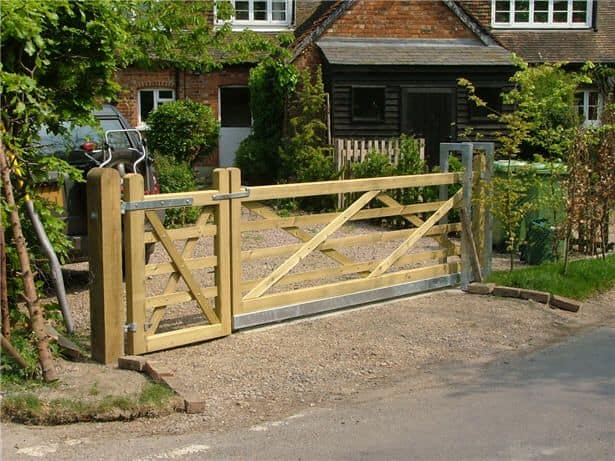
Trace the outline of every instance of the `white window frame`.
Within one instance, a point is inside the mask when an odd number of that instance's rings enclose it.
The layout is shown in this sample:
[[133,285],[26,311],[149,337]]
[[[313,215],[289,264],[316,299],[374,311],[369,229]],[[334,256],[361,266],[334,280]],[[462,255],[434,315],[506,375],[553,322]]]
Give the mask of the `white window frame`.
[[[249,20],[239,20],[232,16],[228,21],[215,19],[215,25],[220,26],[227,22],[231,22],[232,30],[237,31],[248,29],[266,32],[272,32],[290,29],[292,26],[294,0],[243,0],[249,2]],[[287,15],[285,20],[272,20],[273,4],[274,1],[284,1],[286,5],[285,13]],[[254,20],[254,1],[266,1],[267,5],[267,20]],[[235,7],[235,0],[228,0]]]
[[[150,91],[153,92],[154,98],[152,111],[157,109],[161,105],[165,103],[172,102],[176,101],[175,90],[170,88],[142,88],[138,90],[138,129],[147,129],[147,125],[145,121],[141,119],[141,104],[142,92]],[[173,97],[169,98],[164,98],[160,96],[160,91],[171,91]]]
[[[576,92],[576,96],[582,94],[583,96],[581,103],[581,105],[574,105],[577,110],[581,108],[583,109],[583,126],[598,126],[601,124],[600,120],[600,116],[603,110],[604,101],[602,94],[598,90],[594,89],[584,89]],[[590,93],[596,93],[598,97],[597,102],[596,119],[589,119],[589,109]]]
[[535,0],[529,0],[529,18],[528,22],[515,22],[515,0],[509,0],[509,22],[496,22],[496,0],[491,0],[491,24],[493,28],[541,29],[587,29],[592,27],[593,9],[593,0],[585,0],[587,5],[585,22],[581,23],[573,22],[573,0],[568,0],[567,13],[567,22],[553,22],[554,4],[554,0],[548,0],[548,18],[547,22],[534,22],[534,8]]

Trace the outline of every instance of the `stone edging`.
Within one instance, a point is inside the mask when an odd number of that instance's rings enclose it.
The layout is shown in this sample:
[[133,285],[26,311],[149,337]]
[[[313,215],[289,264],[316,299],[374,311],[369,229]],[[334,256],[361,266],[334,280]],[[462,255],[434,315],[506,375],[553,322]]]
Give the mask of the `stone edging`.
[[580,309],[581,303],[575,300],[543,291],[530,290],[497,285],[493,283],[471,283],[468,288],[467,292],[471,294],[488,295],[525,299],[532,300],[547,305],[552,308],[556,308],[576,313]]

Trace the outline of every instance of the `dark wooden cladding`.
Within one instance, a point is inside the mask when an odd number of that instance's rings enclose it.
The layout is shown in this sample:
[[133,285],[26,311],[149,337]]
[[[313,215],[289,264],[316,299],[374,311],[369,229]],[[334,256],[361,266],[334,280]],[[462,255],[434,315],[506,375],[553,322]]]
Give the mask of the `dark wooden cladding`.
[[[477,87],[504,88],[513,72],[512,68],[449,67],[407,66],[342,66],[328,65],[325,71],[332,104],[332,125],[334,137],[378,138],[399,136],[403,130],[403,94],[408,91],[427,92],[452,92],[454,103],[454,126],[452,130],[453,140],[459,140],[459,136],[469,127],[485,141],[492,141],[496,132],[502,129],[497,122],[489,120],[471,121],[466,89],[457,86],[457,79],[462,77],[471,81]],[[386,90],[384,121],[375,122],[360,122],[352,120],[352,87],[365,85],[384,86]]]

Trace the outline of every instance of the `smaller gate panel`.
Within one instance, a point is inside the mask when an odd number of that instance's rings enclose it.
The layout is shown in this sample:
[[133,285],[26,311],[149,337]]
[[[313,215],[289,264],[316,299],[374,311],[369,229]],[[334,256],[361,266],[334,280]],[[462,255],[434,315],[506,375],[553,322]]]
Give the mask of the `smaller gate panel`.
[[[140,354],[210,339],[230,334],[231,328],[230,295],[230,244],[229,215],[230,205],[228,200],[216,200],[217,196],[228,193],[229,185],[228,170],[219,169],[214,172],[215,190],[186,193],[163,194],[152,196],[143,196],[143,180],[139,175],[127,176],[125,183],[125,198],[124,237],[126,260],[126,279],[128,334],[127,353]],[[179,228],[166,229],[158,209],[170,209],[171,205],[183,202],[197,208],[199,215],[196,222]],[[149,263],[145,262],[146,247],[156,244],[157,248]]]

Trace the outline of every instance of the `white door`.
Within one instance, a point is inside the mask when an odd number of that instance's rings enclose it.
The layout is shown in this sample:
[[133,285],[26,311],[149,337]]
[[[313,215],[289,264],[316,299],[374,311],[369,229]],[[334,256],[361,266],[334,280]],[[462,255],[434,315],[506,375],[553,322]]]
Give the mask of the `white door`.
[[219,167],[226,167],[234,166],[235,160],[235,154],[240,143],[244,139],[250,134],[251,128],[251,115],[249,105],[249,89],[245,86],[232,86],[228,87],[221,87],[219,90],[220,123],[219,146]]

